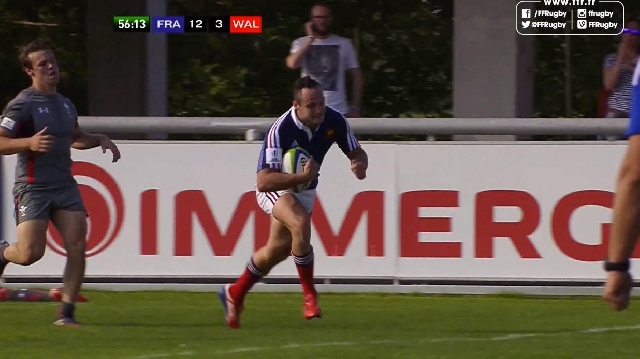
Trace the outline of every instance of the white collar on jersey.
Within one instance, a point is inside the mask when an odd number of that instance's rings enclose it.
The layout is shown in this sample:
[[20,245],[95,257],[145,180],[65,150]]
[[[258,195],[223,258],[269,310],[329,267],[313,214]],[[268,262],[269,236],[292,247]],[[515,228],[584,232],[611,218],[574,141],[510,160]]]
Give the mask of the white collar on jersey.
[[299,120],[295,111],[295,108],[292,106],[290,110],[293,120],[297,127],[305,131],[308,135],[310,139],[313,134],[313,131]]
[[292,106],[290,110],[291,112],[294,123],[296,124],[298,128],[302,129],[307,128],[308,130],[308,127],[303,124],[299,119],[297,116],[295,109],[296,108]]

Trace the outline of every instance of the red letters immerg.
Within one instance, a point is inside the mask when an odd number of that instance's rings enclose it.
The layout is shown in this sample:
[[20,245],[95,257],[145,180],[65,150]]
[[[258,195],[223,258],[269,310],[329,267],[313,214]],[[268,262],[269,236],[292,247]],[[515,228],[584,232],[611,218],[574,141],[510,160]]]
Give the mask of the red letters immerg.
[[[258,249],[267,243],[270,227],[270,217],[258,207],[253,191],[244,193],[239,200],[226,230],[221,229],[203,191],[197,190],[180,191],[175,197],[174,214],[174,256],[193,256],[194,224],[194,215],[202,229],[215,256],[231,256],[251,216],[254,218],[254,249]],[[366,247],[367,255],[373,257],[384,257],[384,191],[366,191],[359,193],[354,197],[341,222],[336,233],[329,222],[322,203],[316,198],[312,219],[312,223],[328,256],[344,256],[353,238],[355,231],[362,220],[366,219]],[[158,255],[158,190],[147,190],[141,194],[140,230],[141,255]]]
[[422,207],[458,207],[459,204],[458,191],[444,190],[427,190],[423,191],[418,191],[406,192],[401,195],[400,202],[400,257],[444,258],[459,258],[462,254],[462,244],[459,242],[419,242],[419,233],[442,233],[451,232],[451,218],[447,217],[419,217],[419,209]]
[[[227,230],[221,229],[211,207],[216,207],[216,212],[224,210],[213,203],[208,202],[202,190],[186,190],[176,194],[174,204],[174,256],[193,256],[194,216],[200,225],[215,256],[232,256],[241,235],[250,219],[254,217],[253,240],[255,250],[265,245],[269,236],[270,217],[259,208],[253,191],[243,193],[232,213]],[[533,259],[542,258],[530,237],[540,226],[541,209],[537,201],[530,193],[520,190],[489,190],[477,193],[475,199],[475,239],[475,258],[494,258],[494,245],[496,240],[509,239],[521,258]],[[399,219],[400,256],[407,258],[462,258],[462,238],[457,242],[420,242],[419,233],[443,233],[452,232],[452,219],[448,217],[421,217],[419,213],[420,207],[441,208],[459,208],[459,192],[454,190],[421,190],[402,193],[399,200]],[[311,222],[318,236],[317,242],[321,242],[327,256],[342,257],[347,252],[358,226],[365,221],[366,253],[368,257],[384,257],[385,233],[385,193],[381,191],[364,191],[355,195],[335,230],[329,222],[325,208],[318,196],[314,208]],[[570,221],[574,211],[586,206],[596,206],[612,209],[613,194],[607,191],[593,190],[571,192],[561,198],[552,210],[549,235],[561,252],[569,258],[582,261],[599,261],[604,258],[609,239],[610,223],[601,223],[600,240],[600,244],[586,244],[578,242],[570,232]],[[140,250],[142,255],[158,255],[158,190],[150,189],[143,192],[140,197]],[[496,222],[493,215],[495,207],[516,207],[522,212],[522,218],[516,222]],[[640,258],[640,245],[635,250],[633,257]]]
[[[475,258],[494,258],[494,238],[509,238],[517,251],[522,258],[542,258],[531,241],[530,235],[536,231],[540,220],[540,208],[535,198],[527,192],[516,190],[492,190],[480,192],[476,195],[475,222],[475,231],[476,235],[475,246]],[[522,212],[522,219],[517,222],[495,222],[493,218],[494,207],[518,207]]]

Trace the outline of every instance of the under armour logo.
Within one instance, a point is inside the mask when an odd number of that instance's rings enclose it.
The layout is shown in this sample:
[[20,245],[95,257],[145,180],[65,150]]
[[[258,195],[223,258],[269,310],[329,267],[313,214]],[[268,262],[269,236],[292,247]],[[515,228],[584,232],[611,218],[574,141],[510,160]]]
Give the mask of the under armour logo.
[[49,111],[48,107],[43,108],[39,107],[38,109],[40,114],[45,113],[47,113],[48,115]]

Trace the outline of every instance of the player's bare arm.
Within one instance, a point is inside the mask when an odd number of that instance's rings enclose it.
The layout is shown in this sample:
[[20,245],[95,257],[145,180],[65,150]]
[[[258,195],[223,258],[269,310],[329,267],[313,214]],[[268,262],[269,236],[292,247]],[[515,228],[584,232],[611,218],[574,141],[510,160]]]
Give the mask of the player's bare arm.
[[115,143],[110,139],[106,136],[101,134],[93,134],[82,131],[80,128],[76,128],[73,134],[71,147],[75,149],[81,150],[85,150],[95,148],[99,146],[101,147],[104,153],[106,153],[106,150],[110,150],[113,155],[113,162],[117,162],[121,157],[120,151]]
[[317,176],[319,169],[318,164],[312,159],[310,159],[305,166],[303,173],[290,174],[281,172],[275,169],[267,168],[263,169],[257,173],[257,190],[263,192],[274,192],[288,189],[297,185],[311,181]]
[[618,175],[613,210],[613,220],[607,258],[605,264],[605,268],[607,272],[607,278],[604,290],[603,297],[615,310],[624,310],[629,306],[630,298],[630,292],[633,286],[633,282],[629,270],[629,260],[635,247],[640,229],[638,218],[640,217],[640,207],[637,202],[640,197],[640,157],[640,136],[634,135],[629,138],[627,152],[623,161]]
[[640,198],[640,164],[637,159],[640,159],[640,136],[631,136],[628,142],[628,146],[626,155],[619,170],[616,189],[616,193],[614,202],[613,215],[612,233],[607,256],[608,261],[615,263],[623,263],[629,260],[636,245],[637,239],[640,232],[640,209],[637,203],[637,199]]
[[3,128],[0,128],[0,154],[7,155],[15,154],[29,150],[35,152],[48,152],[54,141],[54,137],[46,133],[46,128],[29,138],[12,138],[9,132]]
[[351,161],[351,169],[357,178],[361,180],[366,178],[366,172],[368,168],[368,156],[366,152],[362,147],[359,147],[348,153],[347,152],[347,156]]
[[[640,65],[636,65],[632,81],[632,102],[628,125],[625,133],[628,138],[627,149],[618,173],[613,206],[613,219],[611,227],[611,232],[607,255],[604,265],[607,276],[603,295],[603,299],[609,303],[614,310],[623,310],[629,307],[630,299],[630,293],[633,288],[633,280],[630,271],[630,259],[637,242],[640,231],[640,106]],[[619,51],[618,60],[625,56],[623,52]]]

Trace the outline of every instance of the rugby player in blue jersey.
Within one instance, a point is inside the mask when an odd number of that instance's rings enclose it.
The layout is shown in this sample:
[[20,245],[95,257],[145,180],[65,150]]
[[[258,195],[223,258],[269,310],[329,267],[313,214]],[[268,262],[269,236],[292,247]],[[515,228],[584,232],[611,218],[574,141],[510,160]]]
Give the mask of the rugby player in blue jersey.
[[[321,85],[308,75],[295,81],[293,106],[272,124],[264,140],[259,156],[257,170],[256,197],[261,208],[272,217],[269,238],[267,244],[256,252],[248,262],[244,273],[232,284],[225,285],[220,291],[219,296],[225,309],[227,325],[238,329],[245,296],[258,281],[270,272],[273,267],[287,258],[291,254],[297,268],[303,293],[303,316],[307,319],[322,317],[314,282],[314,252],[310,241],[311,231],[310,215],[312,211],[318,183],[318,172],[329,149],[335,142],[350,160],[352,173],[360,180],[365,179],[368,166],[368,157],[357,140],[348,122],[340,112],[326,105]],[[305,165],[302,173],[289,174],[282,172],[283,154],[296,146],[305,149],[312,157]],[[306,190],[296,193],[289,191],[293,186],[310,183]]]

